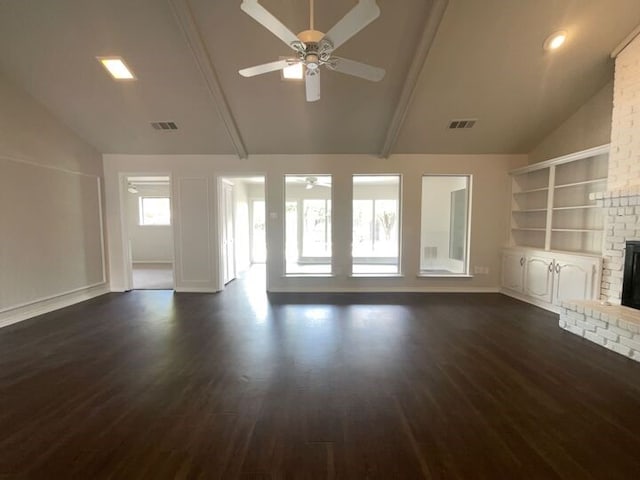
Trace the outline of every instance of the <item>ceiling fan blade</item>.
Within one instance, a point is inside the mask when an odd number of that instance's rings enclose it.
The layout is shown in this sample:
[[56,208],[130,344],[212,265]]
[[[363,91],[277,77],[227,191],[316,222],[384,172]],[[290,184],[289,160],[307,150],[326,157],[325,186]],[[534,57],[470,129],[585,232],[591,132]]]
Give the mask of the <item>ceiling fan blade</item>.
[[327,67],[335,71],[365,79],[371,81],[377,82],[383,79],[386,73],[384,69],[376,67],[355,61],[338,57],[332,57],[330,62],[326,64]]
[[328,39],[332,44],[334,49],[336,49],[377,18],[380,14],[380,10],[375,0],[359,0],[357,5],[350,11],[333,27],[327,32],[324,38]]
[[312,70],[307,69],[305,77],[306,97],[307,102],[314,102],[320,100],[320,71],[316,70],[311,74]]
[[287,60],[285,59],[264,64],[256,66],[246,68],[239,70],[240,74],[245,77],[251,77],[262,74],[278,70],[281,70],[291,65],[295,64],[300,62]]
[[267,10],[255,0],[242,0],[241,9],[259,23],[279,38],[290,47],[295,49],[294,44],[303,45],[296,35]]

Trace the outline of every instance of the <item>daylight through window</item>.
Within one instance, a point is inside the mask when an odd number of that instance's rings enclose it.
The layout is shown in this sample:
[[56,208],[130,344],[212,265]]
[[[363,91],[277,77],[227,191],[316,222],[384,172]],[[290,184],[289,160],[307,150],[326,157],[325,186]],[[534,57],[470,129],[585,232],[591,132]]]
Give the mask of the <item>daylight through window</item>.
[[325,175],[285,175],[285,240],[286,274],[305,274],[314,275],[331,273],[332,246],[331,241],[331,193],[332,189],[331,176]]
[[146,226],[151,225],[171,225],[170,199],[166,197],[140,197],[140,206],[139,210],[140,216],[140,225]]
[[353,201],[352,254],[353,261],[352,270],[353,274],[397,274],[399,270],[399,237],[400,215],[400,175],[353,175]]
[[422,274],[439,276],[468,274],[468,242],[470,175],[429,175],[422,178],[421,246],[420,255],[420,269]]

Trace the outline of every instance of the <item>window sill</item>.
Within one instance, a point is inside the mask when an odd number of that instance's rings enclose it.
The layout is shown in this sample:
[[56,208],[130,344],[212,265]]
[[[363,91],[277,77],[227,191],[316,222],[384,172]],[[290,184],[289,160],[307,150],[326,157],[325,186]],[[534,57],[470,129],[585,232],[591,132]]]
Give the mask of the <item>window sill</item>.
[[378,273],[380,274],[372,273],[353,273],[347,276],[351,278],[404,278],[404,275],[399,273],[394,274],[388,273]]
[[436,273],[432,274],[424,273],[420,273],[416,276],[419,278],[474,278],[474,275],[470,274],[448,274]]
[[292,273],[290,274],[286,274],[281,276],[281,278],[331,278],[337,276],[333,274],[313,273]]

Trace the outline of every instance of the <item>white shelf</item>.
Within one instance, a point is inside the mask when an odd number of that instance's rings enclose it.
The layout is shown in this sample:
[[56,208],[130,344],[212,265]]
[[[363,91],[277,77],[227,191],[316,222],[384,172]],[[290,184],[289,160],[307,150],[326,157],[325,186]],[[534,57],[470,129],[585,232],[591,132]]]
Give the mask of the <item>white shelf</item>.
[[575,210],[586,209],[601,208],[596,205],[578,205],[574,206],[556,207],[553,208],[553,210]]
[[601,233],[604,231],[601,229],[570,229],[556,228],[552,228],[551,231],[554,232],[564,232],[585,233]]
[[543,187],[539,188],[524,190],[512,193],[515,195],[529,194],[532,193],[548,191],[549,189],[549,187]]
[[600,178],[577,182],[569,183],[554,186],[557,189],[571,187],[584,185],[588,185],[607,181],[607,180],[606,176],[605,178]]
[[535,246],[547,251],[563,250],[578,253],[599,254],[602,250],[605,213],[589,199],[589,194],[604,189],[607,181],[608,145],[580,152],[512,171],[512,186],[510,226],[510,245],[514,247]]

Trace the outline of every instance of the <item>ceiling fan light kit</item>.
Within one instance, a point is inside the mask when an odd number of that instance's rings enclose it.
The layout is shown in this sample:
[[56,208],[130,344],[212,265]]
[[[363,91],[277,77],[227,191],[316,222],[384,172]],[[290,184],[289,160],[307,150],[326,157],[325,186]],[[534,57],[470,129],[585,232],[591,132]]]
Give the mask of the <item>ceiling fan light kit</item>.
[[301,64],[304,68],[307,102],[320,100],[320,67],[324,66],[333,71],[372,81],[380,81],[387,72],[383,69],[355,61],[334,56],[333,52],[379,16],[380,10],[375,0],[359,0],[357,5],[351,10],[333,27],[326,34],[314,29],[314,2],[310,0],[310,28],[296,35],[292,32],[256,0],[242,0],[241,9],[279,38],[296,52],[295,57],[281,60],[239,70],[241,76],[250,77],[274,71],[282,70],[293,65]]

